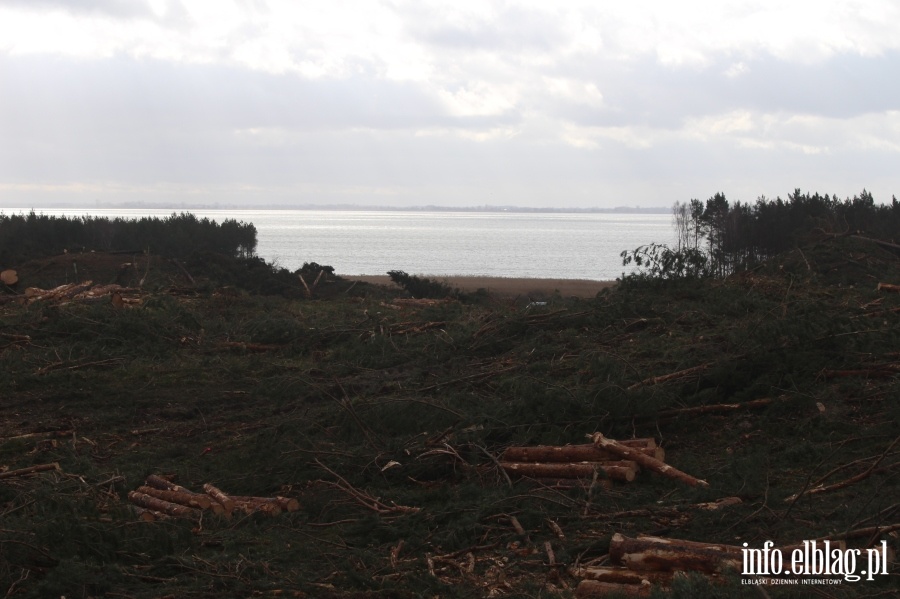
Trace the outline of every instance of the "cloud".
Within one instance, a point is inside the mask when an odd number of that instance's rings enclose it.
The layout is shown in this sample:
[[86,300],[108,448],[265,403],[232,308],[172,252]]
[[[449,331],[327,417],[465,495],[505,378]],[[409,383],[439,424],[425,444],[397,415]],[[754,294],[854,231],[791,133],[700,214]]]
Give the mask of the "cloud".
[[127,19],[145,17],[153,17],[155,13],[151,6],[152,2],[137,0],[79,0],[75,1],[65,0],[0,0],[0,8],[11,8],[30,11],[42,11],[49,10],[69,13],[73,15],[90,16],[103,16]]
[[812,7],[772,0],[599,3],[592,0],[572,0],[563,3],[405,0],[322,3],[281,0],[84,0],[0,0],[0,84],[6,92],[0,100],[0,186],[26,194],[70,184],[79,192],[194,194],[219,193],[230,186],[245,198],[263,194],[336,197],[366,189],[409,203],[502,203],[609,202],[633,189],[636,203],[714,183],[742,190],[798,176],[831,180],[865,178],[890,181],[885,164],[896,158],[900,107],[900,42],[891,25],[900,19],[900,6],[885,0],[824,0]]

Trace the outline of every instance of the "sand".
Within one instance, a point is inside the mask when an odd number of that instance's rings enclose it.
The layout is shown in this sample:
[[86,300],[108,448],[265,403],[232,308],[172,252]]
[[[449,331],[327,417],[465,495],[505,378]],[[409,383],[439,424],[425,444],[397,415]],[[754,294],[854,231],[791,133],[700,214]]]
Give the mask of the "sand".
[[[615,285],[615,281],[603,281],[576,279],[557,279],[457,276],[450,277],[438,276],[430,276],[431,279],[446,282],[451,286],[467,292],[475,291],[480,288],[484,288],[494,295],[511,296],[525,296],[544,297],[552,295],[557,292],[564,297],[578,297],[585,298],[594,297],[600,290]],[[341,275],[346,279],[363,281],[375,284],[388,285],[393,285],[388,275],[361,275],[355,276]]]

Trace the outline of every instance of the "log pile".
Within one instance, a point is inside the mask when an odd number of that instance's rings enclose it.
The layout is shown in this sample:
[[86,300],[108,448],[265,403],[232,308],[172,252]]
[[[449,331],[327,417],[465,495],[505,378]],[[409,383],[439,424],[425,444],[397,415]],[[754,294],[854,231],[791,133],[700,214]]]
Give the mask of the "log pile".
[[163,477],[156,475],[150,475],[145,479],[145,484],[130,492],[128,498],[141,519],[148,521],[166,520],[171,517],[185,518],[199,520],[205,511],[230,519],[235,510],[248,514],[261,513],[275,517],[283,512],[296,512],[301,507],[296,499],[283,497],[254,497],[229,495],[210,484],[204,484],[202,494],[178,485]]
[[653,438],[644,438],[616,441],[597,433],[591,436],[593,442],[588,444],[556,446],[510,447],[501,455],[499,463],[506,473],[532,478],[550,484],[579,479],[594,480],[598,479],[625,482],[632,482],[642,469],[650,470],[692,486],[707,486],[706,482],[678,470],[665,463],[665,452]]
[[[576,589],[575,596],[580,599],[588,599],[613,595],[628,597],[650,597],[654,587],[670,588],[676,577],[694,573],[702,575],[715,584],[724,582],[723,576],[727,574],[741,574],[744,566],[744,549],[739,546],[648,536],[631,538],[616,532],[611,539],[608,556],[609,565],[574,568],[569,572],[581,580]],[[794,550],[803,549],[803,545],[796,544],[782,547],[777,550],[784,555],[790,555]],[[832,547],[845,552],[847,546],[846,541],[832,540]],[[786,571],[779,575],[773,575],[769,578],[810,577],[806,575],[791,575]],[[715,502],[720,508],[732,504],[728,501]]]
[[581,580],[576,589],[575,596],[581,599],[600,597],[616,594],[625,597],[650,597],[653,587],[670,587],[675,577],[688,572],[700,572],[714,582],[724,573],[730,570],[740,572],[742,565],[742,547],[647,536],[632,539],[616,532],[610,541],[609,556],[610,566],[575,568],[571,573]]

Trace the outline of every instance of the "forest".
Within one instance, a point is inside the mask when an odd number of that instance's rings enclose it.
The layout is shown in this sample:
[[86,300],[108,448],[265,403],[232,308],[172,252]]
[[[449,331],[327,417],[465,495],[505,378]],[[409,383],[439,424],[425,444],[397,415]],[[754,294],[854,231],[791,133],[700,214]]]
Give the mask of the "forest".
[[675,203],[672,210],[676,239],[675,248],[653,244],[622,253],[624,265],[634,264],[643,268],[638,275],[661,279],[686,277],[699,278],[708,276],[721,278],[735,272],[750,269],[772,257],[801,245],[810,239],[832,236],[866,235],[888,244],[896,243],[896,237],[900,232],[900,202],[894,196],[890,204],[877,204],[872,194],[865,190],[852,198],[840,199],[836,196],[805,193],[796,188],[785,201],[779,197],[773,200],[761,196],[755,203],[729,202],[724,193],[717,193],[704,202],[698,199]]
[[0,214],[0,264],[14,264],[27,259],[41,258],[74,251],[135,252],[149,252],[173,258],[185,258],[199,252],[212,252],[233,257],[248,257],[254,254],[257,242],[256,229],[253,224],[227,219],[220,224],[207,218],[200,218],[190,213],[173,214],[165,218],[147,217],[132,219],[90,216],[72,217],[38,214],[32,211],[27,214]]

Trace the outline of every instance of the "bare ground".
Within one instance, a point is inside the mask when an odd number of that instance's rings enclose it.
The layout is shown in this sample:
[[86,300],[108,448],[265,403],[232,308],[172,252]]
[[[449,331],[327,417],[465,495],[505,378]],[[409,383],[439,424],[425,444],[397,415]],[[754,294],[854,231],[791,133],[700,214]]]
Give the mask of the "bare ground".
[[[506,296],[547,296],[558,292],[561,296],[586,298],[593,297],[601,290],[615,285],[615,281],[602,281],[578,279],[554,279],[497,277],[457,276],[450,277],[434,276],[429,278],[447,283],[451,286],[467,292],[473,292],[480,288],[484,288],[492,294]],[[389,286],[393,284],[388,275],[358,275],[354,276],[342,275],[347,279],[364,281],[369,283]]]

